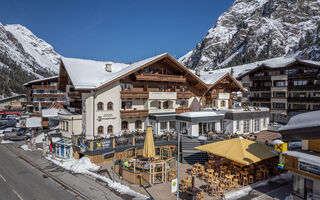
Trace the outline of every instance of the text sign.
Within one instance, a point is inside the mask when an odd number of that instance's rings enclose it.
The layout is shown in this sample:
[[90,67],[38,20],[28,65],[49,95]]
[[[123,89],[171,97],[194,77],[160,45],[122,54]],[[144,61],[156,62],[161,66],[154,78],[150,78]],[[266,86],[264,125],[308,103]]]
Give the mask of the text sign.
[[302,171],[310,173],[316,175],[320,176],[320,166],[318,166],[311,164],[303,162],[299,162],[299,170]]

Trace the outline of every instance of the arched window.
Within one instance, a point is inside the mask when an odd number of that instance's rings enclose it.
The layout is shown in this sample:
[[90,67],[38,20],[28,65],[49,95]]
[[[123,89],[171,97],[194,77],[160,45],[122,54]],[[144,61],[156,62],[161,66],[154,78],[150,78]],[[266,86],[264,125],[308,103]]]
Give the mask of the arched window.
[[225,101],[223,101],[225,100],[221,101],[221,107],[225,107]]
[[127,130],[128,128],[128,121],[122,121],[122,122],[121,126],[122,130]]
[[97,110],[100,111],[104,110],[103,109],[104,104],[101,102],[99,102],[97,106]]
[[113,134],[113,126],[111,125],[110,124],[107,128],[107,133],[111,134],[112,132]]
[[104,134],[104,127],[103,126],[99,126],[98,129],[98,134]]
[[136,120],[135,123],[135,129],[141,129],[142,127],[142,121],[140,120]]
[[113,110],[113,103],[112,102],[108,102],[107,106],[107,110]]

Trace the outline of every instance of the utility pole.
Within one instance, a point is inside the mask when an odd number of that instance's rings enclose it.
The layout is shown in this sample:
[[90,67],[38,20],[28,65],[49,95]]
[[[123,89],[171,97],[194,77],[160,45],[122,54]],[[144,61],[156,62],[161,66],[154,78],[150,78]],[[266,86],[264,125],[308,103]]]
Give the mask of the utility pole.
[[180,152],[180,130],[178,133],[178,145],[177,149],[178,147],[177,164],[177,187],[176,200],[179,200],[179,168]]

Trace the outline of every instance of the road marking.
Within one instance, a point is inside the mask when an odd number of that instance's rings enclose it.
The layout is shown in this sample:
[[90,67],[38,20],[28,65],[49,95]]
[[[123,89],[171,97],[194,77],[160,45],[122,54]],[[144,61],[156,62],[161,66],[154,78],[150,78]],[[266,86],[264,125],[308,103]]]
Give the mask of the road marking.
[[23,199],[13,188],[12,190],[15,194],[20,200],[24,200]]
[[6,182],[6,180],[0,173],[0,177],[4,180],[2,181]]

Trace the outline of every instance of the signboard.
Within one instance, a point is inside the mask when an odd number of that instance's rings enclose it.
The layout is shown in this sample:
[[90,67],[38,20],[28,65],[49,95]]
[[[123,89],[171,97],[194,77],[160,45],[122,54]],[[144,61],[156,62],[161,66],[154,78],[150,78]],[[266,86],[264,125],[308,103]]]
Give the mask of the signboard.
[[287,143],[283,143],[281,144],[275,144],[274,149],[275,147],[275,151],[282,152],[288,151],[287,150]]
[[178,192],[177,191],[177,179],[173,179],[171,182],[171,187],[172,193]]
[[95,148],[98,149],[106,149],[111,148],[111,140],[103,140],[105,141],[100,141],[95,143]]
[[116,118],[113,114],[109,113],[111,114],[104,114],[102,118],[105,119],[115,119]]
[[320,176],[320,166],[315,165],[303,162],[300,161],[299,164],[299,170],[302,171],[310,173],[315,175]]

